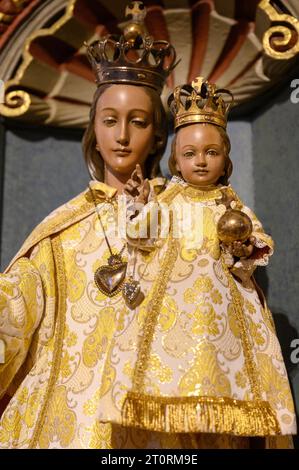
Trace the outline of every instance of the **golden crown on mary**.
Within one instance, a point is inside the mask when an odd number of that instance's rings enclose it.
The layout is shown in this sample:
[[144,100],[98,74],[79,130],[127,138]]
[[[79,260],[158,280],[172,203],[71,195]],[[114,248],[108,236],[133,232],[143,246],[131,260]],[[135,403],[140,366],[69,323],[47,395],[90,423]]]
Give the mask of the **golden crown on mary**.
[[126,10],[126,14],[130,17],[130,22],[127,23],[121,36],[114,35],[110,35],[98,40],[87,46],[87,54],[95,74],[97,86],[112,83],[118,83],[142,85],[148,86],[155,89],[161,94],[166,79],[176,64],[176,55],[174,47],[167,40],[155,40],[150,36],[146,35],[145,31],[144,20],[146,14],[146,10],[142,2],[130,2]]
[[[186,124],[197,123],[209,123],[214,124],[226,129],[228,114],[234,102],[233,94],[228,89],[217,88],[217,85],[209,82],[202,77],[196,77],[192,83],[181,86],[177,86],[174,91],[170,96],[168,100],[168,104],[175,118],[175,129]],[[225,95],[230,99],[224,100]]]

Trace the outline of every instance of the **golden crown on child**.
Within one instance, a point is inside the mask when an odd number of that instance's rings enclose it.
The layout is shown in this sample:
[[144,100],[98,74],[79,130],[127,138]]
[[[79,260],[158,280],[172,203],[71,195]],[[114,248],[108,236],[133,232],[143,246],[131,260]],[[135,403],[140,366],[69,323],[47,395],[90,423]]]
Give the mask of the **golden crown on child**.
[[[192,83],[176,87],[174,91],[170,96],[168,100],[168,104],[175,117],[175,129],[186,124],[197,123],[209,123],[214,124],[226,129],[228,114],[235,101],[232,94],[229,90],[221,88],[217,88],[217,85],[209,82],[202,77],[196,77]],[[230,100],[224,100],[225,94]]]

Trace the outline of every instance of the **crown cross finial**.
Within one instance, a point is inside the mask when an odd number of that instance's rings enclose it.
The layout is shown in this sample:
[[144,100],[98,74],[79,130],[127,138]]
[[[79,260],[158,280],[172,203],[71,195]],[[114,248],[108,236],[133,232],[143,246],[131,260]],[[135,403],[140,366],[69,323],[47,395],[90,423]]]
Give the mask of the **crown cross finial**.
[[201,90],[201,89],[204,79],[203,77],[196,77],[192,82],[191,84],[194,89],[198,92],[202,91]]
[[126,8],[125,13],[126,16],[130,21],[124,29],[124,36],[125,40],[134,44],[137,38],[145,34],[144,20],[146,15],[146,9],[142,1],[134,1],[129,4]]

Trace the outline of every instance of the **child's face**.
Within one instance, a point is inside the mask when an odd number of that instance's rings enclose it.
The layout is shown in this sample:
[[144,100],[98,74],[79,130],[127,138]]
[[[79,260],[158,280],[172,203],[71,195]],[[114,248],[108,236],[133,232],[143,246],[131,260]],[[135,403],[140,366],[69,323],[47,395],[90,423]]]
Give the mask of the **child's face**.
[[200,186],[204,186],[217,183],[220,177],[225,174],[225,170],[226,152],[223,140],[215,125],[201,124],[193,124],[179,129],[177,134],[175,158],[176,162],[176,168],[181,174],[185,181],[194,185]]

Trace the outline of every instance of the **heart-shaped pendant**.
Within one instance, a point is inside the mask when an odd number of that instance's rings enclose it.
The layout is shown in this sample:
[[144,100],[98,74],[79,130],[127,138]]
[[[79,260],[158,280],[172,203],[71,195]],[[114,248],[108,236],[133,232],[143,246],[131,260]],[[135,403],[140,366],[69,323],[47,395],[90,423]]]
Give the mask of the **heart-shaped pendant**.
[[127,263],[122,261],[121,257],[118,255],[112,255],[108,261],[108,265],[100,266],[96,271],[94,277],[95,282],[99,290],[107,296],[111,297],[119,293],[122,287],[126,274],[127,267]]
[[144,299],[144,295],[141,291],[140,283],[134,279],[130,278],[128,282],[125,283],[122,290],[123,296],[128,307],[132,309],[133,309],[140,305]]

